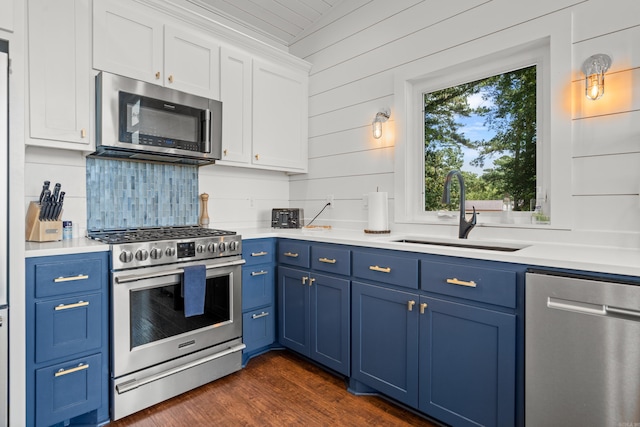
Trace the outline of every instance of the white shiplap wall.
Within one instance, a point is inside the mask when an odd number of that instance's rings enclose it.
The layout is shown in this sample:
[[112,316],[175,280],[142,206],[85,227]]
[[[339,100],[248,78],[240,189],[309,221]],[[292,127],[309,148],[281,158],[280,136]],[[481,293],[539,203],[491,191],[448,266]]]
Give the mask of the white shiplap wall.
[[[291,177],[291,205],[304,207],[308,218],[321,207],[328,194],[335,194],[335,209],[322,217],[325,222],[344,227],[365,228],[367,216],[362,194],[379,189],[390,193],[390,211],[393,230],[454,235],[453,227],[393,223],[395,153],[394,78],[425,63],[433,70],[438,68],[429,60],[459,55],[459,63],[469,60],[470,47],[496,37],[507,37],[533,29],[542,34],[548,25],[572,25],[565,46],[558,47],[574,54],[570,62],[551,64],[551,73],[568,76],[562,108],[570,110],[572,154],[564,160],[552,162],[558,176],[566,177],[570,201],[563,203],[563,215],[569,218],[569,231],[480,228],[473,231],[477,236],[602,244],[640,247],[640,196],[640,137],[640,79],[640,2],[633,0],[543,0],[535,2],[506,0],[465,0],[453,2],[402,0],[393,2],[373,0],[340,20],[323,25],[290,47],[293,53],[311,62],[309,114],[309,174]],[[599,101],[587,103],[582,94],[582,77],[579,72],[583,60],[594,53],[609,53],[615,62],[607,76],[607,95]],[[372,140],[370,122],[381,107],[392,107],[392,118],[385,126],[385,141]]]

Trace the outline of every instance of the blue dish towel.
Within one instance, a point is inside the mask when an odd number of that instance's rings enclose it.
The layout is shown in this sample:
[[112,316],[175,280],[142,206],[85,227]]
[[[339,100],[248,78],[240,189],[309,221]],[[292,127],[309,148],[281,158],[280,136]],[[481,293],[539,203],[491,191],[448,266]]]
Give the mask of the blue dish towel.
[[200,315],[204,314],[204,308],[206,284],[206,267],[203,265],[197,265],[195,266],[184,267],[183,282],[184,308],[185,317]]

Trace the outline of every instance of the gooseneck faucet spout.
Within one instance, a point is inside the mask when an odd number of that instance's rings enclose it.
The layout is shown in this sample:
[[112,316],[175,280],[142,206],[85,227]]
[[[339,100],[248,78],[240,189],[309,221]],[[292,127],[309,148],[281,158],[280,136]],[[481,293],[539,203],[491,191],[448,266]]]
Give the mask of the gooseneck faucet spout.
[[466,221],[465,208],[465,189],[464,180],[460,171],[452,170],[447,175],[445,181],[442,203],[449,204],[450,202],[450,185],[454,175],[457,176],[460,188],[460,213],[459,234],[459,238],[466,239],[470,231],[476,224],[477,216],[475,208],[474,206],[471,221]]

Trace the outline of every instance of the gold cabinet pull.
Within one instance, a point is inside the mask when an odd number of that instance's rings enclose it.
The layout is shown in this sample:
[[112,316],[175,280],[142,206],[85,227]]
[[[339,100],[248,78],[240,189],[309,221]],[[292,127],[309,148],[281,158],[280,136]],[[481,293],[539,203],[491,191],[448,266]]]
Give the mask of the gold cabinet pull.
[[302,278],[302,283],[303,285],[306,284],[306,283],[309,278],[310,277],[304,276]]
[[56,372],[55,371],[54,377],[58,377],[73,373],[78,371],[85,370],[89,368],[89,366],[90,365],[81,363],[76,367],[64,370],[65,369],[61,369]]
[[80,274],[76,276],[62,277],[63,276],[54,279],[55,284],[56,283],[73,281],[84,280],[90,279],[88,275],[87,275]]
[[81,138],[84,138],[82,139],[86,138],[86,129],[82,128],[84,129],[81,129]]
[[424,314],[426,309],[428,306],[428,304],[426,303],[421,303],[420,306],[420,314]]
[[264,312],[264,311],[259,314],[254,314],[252,315],[252,319],[256,319],[264,317],[269,315],[269,312]]
[[268,272],[263,270],[259,271],[257,271],[251,272],[251,276],[259,276],[268,274]]
[[407,302],[407,307],[408,311],[412,311],[413,309],[414,304],[415,306],[415,301],[413,300],[411,300]]
[[160,73],[159,71],[155,73],[155,77],[156,79],[160,79],[161,74]]
[[315,278],[310,278],[309,281],[309,286],[312,286],[313,282],[317,281],[316,280]]
[[227,156],[228,151],[226,148],[223,152],[224,156]]
[[75,308],[88,306],[90,302],[83,301],[79,301],[79,302],[71,304],[66,304],[68,305],[61,304],[55,307],[54,311],[58,311],[65,310]]
[[324,258],[319,258],[319,262],[331,264],[335,264],[337,262],[336,259],[330,259],[326,258],[322,257]]
[[259,154],[256,154],[255,157],[256,160],[259,160]]
[[389,273],[391,272],[391,268],[389,267],[380,267],[376,265],[377,266],[369,266],[369,269],[373,271],[376,271],[385,273]]
[[173,75],[169,75],[168,79],[169,83],[173,83],[174,80]]
[[253,257],[256,257],[268,255],[268,252],[263,251],[261,252],[251,253],[252,258]]
[[286,252],[285,251],[284,256],[296,258],[300,255],[298,253]]
[[474,288],[478,285],[473,281],[463,281],[457,279],[457,278],[453,278],[451,279],[447,279],[446,281],[447,283],[461,286],[472,287]]

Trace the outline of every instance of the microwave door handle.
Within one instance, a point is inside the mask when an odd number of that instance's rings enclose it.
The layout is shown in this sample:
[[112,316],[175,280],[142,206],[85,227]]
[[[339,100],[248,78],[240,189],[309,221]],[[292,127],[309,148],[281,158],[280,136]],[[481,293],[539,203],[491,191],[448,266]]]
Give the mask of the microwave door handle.
[[204,119],[202,123],[203,127],[205,150],[206,154],[211,152],[211,113],[210,109],[204,109]]

